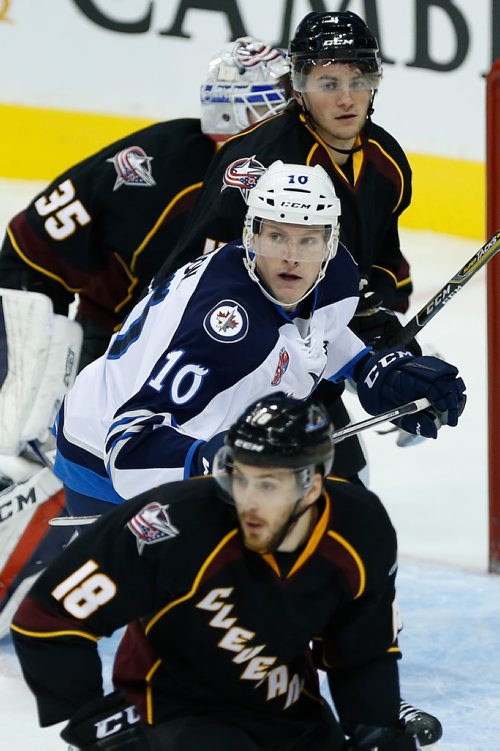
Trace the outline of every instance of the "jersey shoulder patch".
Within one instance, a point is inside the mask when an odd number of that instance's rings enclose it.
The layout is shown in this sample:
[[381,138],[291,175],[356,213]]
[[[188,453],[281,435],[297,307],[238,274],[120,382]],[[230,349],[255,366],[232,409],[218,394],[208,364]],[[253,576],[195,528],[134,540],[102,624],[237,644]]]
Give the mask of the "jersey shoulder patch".
[[173,538],[179,535],[179,531],[171,522],[167,511],[170,505],[166,504],[162,505],[157,502],[151,502],[145,506],[128,522],[127,526],[132,533],[136,538],[138,551],[141,556],[145,545],[149,545]]
[[113,164],[117,175],[113,189],[114,192],[122,186],[150,187],[156,185],[152,172],[151,164],[153,157],[148,156],[144,150],[139,146],[135,145],[131,145],[120,151],[106,161]]
[[239,158],[229,164],[225,170],[221,192],[228,187],[239,189],[245,201],[249,191],[255,186],[266,169],[262,163],[253,156]]

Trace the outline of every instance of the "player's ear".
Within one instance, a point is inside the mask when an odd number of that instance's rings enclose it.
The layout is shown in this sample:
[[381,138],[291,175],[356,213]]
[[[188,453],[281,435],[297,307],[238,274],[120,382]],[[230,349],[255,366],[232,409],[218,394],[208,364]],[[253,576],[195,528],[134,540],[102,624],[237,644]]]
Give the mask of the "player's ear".
[[312,484],[304,497],[303,501],[305,506],[309,506],[316,502],[320,496],[322,492],[323,488],[323,477],[321,473],[317,472],[314,475]]

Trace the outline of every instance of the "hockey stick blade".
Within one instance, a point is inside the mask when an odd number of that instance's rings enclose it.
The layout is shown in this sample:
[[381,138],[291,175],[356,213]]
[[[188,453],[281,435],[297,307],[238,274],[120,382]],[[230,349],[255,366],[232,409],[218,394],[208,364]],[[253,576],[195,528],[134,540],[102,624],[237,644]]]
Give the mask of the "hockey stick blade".
[[100,515],[91,515],[87,516],[69,516],[55,517],[49,520],[49,526],[75,526],[91,524],[100,518]]
[[[386,412],[347,426],[332,433],[333,442],[337,443],[357,433],[365,430],[375,425],[424,410],[432,406],[427,398],[421,398]],[[101,516],[97,515],[91,515],[87,516],[77,516],[55,517],[49,520],[49,525],[54,526],[85,525],[94,523]]]
[[467,282],[500,251],[500,229],[467,262],[419,311],[403,328],[397,335],[388,341],[389,346],[399,345],[403,346],[410,342],[420,331],[449,301],[454,295],[458,293]]
[[412,414],[431,407],[431,404],[427,398],[421,398],[386,412],[347,426],[332,433],[333,442],[336,443],[383,422],[390,421],[406,415]]

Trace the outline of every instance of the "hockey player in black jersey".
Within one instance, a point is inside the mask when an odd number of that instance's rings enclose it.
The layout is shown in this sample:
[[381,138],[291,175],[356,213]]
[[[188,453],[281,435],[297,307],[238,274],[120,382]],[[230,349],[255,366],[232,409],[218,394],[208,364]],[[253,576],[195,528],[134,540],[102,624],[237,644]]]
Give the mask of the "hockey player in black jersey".
[[[229,431],[215,461],[214,476],[169,484],[136,497],[99,520],[88,534],[82,535],[38,580],[15,615],[12,633],[25,678],[35,696],[41,727],[70,719],[60,735],[79,751],[237,751],[418,751],[418,741],[399,723],[398,619],[395,601],[396,535],[379,498],[361,487],[327,478],[332,459],[331,425],[323,407],[275,394],[249,406]],[[98,639],[129,623],[114,662],[114,693],[103,697],[101,667],[97,652]],[[321,696],[315,666],[325,670],[339,721]]]
[[212,162],[205,178],[204,185],[175,253],[169,255],[165,263],[168,269],[175,268],[216,244],[231,240],[236,236],[245,212],[245,205],[238,190],[231,189],[234,173],[241,170],[244,160],[250,158],[266,167],[275,160],[323,166],[331,178],[342,206],[341,240],[351,252],[359,265],[363,292],[376,292],[389,309],[405,312],[412,287],[408,264],[401,252],[398,231],[398,219],[411,201],[411,170],[402,148],[392,135],[372,121],[373,105],[382,75],[382,65],[376,38],[359,16],[350,12],[312,12],[301,21],[289,45],[293,99],[284,112],[230,139]]

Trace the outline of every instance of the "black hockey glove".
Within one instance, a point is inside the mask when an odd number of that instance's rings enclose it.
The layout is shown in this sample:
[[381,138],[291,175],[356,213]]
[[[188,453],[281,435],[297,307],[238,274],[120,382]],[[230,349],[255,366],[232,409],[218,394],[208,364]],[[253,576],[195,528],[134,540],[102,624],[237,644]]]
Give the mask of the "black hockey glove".
[[417,751],[421,748],[419,743],[415,736],[407,733],[401,728],[388,728],[359,725],[354,730],[351,736],[351,740],[347,743],[345,751]]
[[213,460],[218,449],[222,447],[226,433],[222,431],[211,438],[211,439],[205,442],[203,440],[196,448],[190,466],[189,476],[191,477],[210,474],[212,470]]
[[465,385],[456,367],[438,358],[429,356],[413,357],[409,351],[401,350],[388,350],[375,354],[366,361],[356,379],[359,400],[364,409],[371,414],[378,414],[422,397],[428,398],[433,408],[393,421],[408,432],[430,438],[436,438],[438,429],[443,425],[456,426],[466,404]]
[[[384,307],[382,297],[376,292],[365,292],[360,298],[353,318],[349,324],[349,328],[363,341],[377,351],[387,348],[389,342],[398,341],[398,337],[401,333],[403,326],[394,312]],[[422,351],[417,341],[413,339],[404,347],[409,349],[416,356],[420,356]]]
[[73,751],[147,751],[149,747],[146,740],[140,718],[134,705],[129,703],[120,692],[117,691],[88,703],[75,713],[60,734],[63,740],[70,744]]

